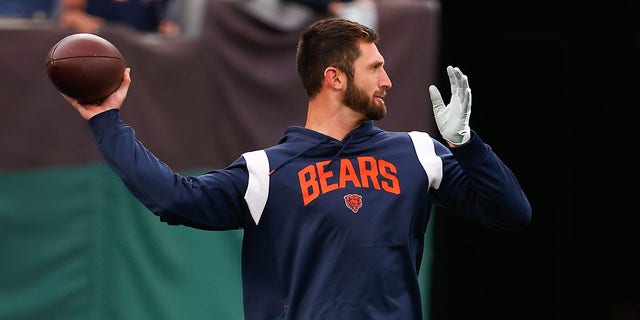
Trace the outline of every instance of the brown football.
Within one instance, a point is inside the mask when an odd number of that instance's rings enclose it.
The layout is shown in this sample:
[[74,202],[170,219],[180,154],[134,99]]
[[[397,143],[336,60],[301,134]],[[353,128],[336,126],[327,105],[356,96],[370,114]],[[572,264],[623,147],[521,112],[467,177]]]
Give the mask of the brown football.
[[46,58],[45,65],[48,77],[55,87],[62,93],[83,103],[92,103],[97,104],[106,98],[118,88],[122,80],[125,67],[125,60],[117,47],[107,40],[94,34],[86,33],[77,33],[65,37],[55,44],[50,50]]

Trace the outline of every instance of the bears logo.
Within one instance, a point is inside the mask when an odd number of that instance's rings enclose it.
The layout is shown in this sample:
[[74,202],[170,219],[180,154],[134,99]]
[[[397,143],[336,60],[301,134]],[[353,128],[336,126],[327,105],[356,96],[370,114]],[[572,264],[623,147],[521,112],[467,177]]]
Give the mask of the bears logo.
[[363,205],[362,196],[358,194],[348,194],[343,197],[345,202],[346,207],[350,209],[353,213],[357,213],[358,211],[362,206]]

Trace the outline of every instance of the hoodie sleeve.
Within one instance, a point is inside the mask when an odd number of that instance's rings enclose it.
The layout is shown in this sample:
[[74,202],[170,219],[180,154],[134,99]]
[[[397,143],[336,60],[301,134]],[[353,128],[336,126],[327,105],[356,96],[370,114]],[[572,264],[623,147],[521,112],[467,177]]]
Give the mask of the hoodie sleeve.
[[179,224],[206,230],[228,230],[242,227],[248,210],[243,198],[248,179],[247,169],[242,158],[223,170],[215,170],[199,176],[185,177],[173,172],[171,168],[156,157],[137,140],[133,128],[120,121],[120,110],[110,110],[90,118],[89,124],[104,158],[108,165],[137,199],[164,222],[174,225]]
[[460,147],[449,149],[442,144],[436,141],[436,153],[440,155],[443,162],[443,178],[438,189],[433,192],[439,204],[443,206],[466,219],[471,219],[493,230],[516,230],[527,226],[531,220],[531,208],[529,202],[516,177],[491,149],[489,145],[485,144],[476,133],[472,131],[472,137],[468,144]]

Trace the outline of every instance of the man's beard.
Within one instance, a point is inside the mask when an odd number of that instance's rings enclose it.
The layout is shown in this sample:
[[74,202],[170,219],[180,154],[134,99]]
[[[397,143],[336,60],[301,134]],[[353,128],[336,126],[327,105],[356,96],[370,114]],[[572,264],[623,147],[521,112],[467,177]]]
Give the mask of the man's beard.
[[379,120],[384,118],[388,112],[384,102],[380,102],[371,97],[363,90],[356,85],[352,81],[348,83],[344,98],[343,100],[344,104],[353,110],[362,114],[368,120]]

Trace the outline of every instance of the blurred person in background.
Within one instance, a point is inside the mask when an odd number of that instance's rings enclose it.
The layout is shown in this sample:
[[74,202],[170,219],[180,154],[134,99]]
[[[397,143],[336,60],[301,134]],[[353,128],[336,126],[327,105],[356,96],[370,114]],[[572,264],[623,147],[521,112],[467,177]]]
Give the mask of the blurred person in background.
[[292,2],[304,5],[312,9],[316,14],[328,14],[332,16],[354,21],[373,29],[376,29],[377,25],[377,12],[374,0],[283,0],[286,2]]
[[50,18],[54,13],[56,5],[56,0],[0,0],[0,18],[34,19],[41,20]]
[[60,0],[59,7],[60,12],[59,21],[59,25],[63,27],[69,27],[77,32],[96,33],[107,22],[124,24],[136,30],[143,32],[155,32],[169,36],[177,36],[181,33],[179,24],[168,18],[169,7],[174,0]]
[[373,29],[377,29],[377,9],[374,0],[226,0],[237,3],[240,7],[254,17],[273,28],[282,31],[293,31],[302,27],[307,24],[316,16],[321,15],[341,18],[357,22]]

